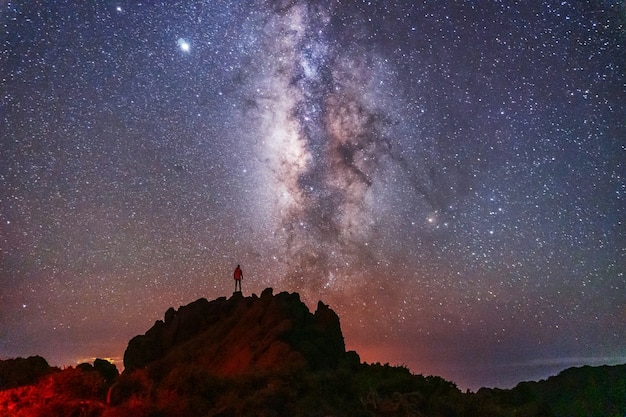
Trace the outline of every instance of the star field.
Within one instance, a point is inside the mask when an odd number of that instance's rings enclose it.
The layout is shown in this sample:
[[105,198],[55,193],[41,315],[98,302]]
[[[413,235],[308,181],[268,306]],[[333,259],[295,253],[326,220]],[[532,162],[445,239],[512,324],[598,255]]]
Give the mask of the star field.
[[59,367],[102,356],[119,361],[130,337],[143,333],[170,307],[232,294],[232,269],[240,263],[244,271],[243,294],[259,293],[266,287],[298,293],[312,309],[321,299],[339,314],[348,350],[356,350],[364,361],[403,364],[416,373],[440,375],[462,388],[509,387],[523,380],[544,378],[570,366],[626,363],[626,204],[626,7],[619,1],[468,2],[294,1],[257,0],[249,2],[3,2],[0,18],[0,359],[38,354]]

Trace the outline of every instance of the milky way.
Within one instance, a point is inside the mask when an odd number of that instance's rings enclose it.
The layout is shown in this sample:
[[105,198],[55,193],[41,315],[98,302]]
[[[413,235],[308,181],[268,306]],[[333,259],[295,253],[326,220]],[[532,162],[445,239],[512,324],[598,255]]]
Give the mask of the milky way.
[[454,381],[460,387],[511,386],[522,380],[543,378],[569,366],[623,363],[626,359],[625,197],[626,125],[626,9],[623,2],[490,2],[276,1],[245,2],[118,2],[29,4],[1,2],[0,107],[0,358],[40,354],[56,365],[67,365],[101,356],[119,360],[130,338],[145,331],[170,307],[231,294],[233,267],[243,265],[243,294],[259,293],[266,287],[298,293],[311,308],[321,299],[339,314],[348,349],[355,349],[365,361],[404,364],[415,373],[434,374]]

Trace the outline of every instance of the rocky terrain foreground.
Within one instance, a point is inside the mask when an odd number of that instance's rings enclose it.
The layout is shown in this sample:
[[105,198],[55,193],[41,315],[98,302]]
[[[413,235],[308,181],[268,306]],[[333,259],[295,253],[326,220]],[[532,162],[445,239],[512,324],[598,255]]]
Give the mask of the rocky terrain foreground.
[[124,372],[120,375],[115,366],[103,360],[62,370],[52,367],[41,357],[21,358],[0,361],[0,416],[91,416],[95,417],[242,416],[596,416],[622,416],[626,414],[626,366],[573,368],[545,381],[521,383],[512,390],[482,389],[475,393],[462,393],[454,384],[436,376],[413,375],[404,367],[361,363],[357,352],[346,352],[339,317],[326,305],[320,301],[312,314],[296,293],[274,293],[268,288],[260,296],[243,297],[240,293],[210,301],[200,299],[176,310],[172,308],[145,333],[130,340],[124,355]]

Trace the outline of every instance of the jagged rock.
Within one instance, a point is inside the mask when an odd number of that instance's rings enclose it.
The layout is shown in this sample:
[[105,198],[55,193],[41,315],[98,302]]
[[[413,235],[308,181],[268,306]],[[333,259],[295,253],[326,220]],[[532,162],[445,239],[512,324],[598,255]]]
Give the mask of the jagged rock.
[[119,376],[119,372],[116,366],[108,361],[103,359],[96,358],[93,365],[94,370],[100,374],[107,382],[107,383],[111,383],[113,381]]
[[205,299],[200,299],[176,310],[171,308],[166,311],[164,321],[159,320],[146,334],[134,337],[129,343],[124,356],[125,372],[151,366],[167,369],[187,360],[198,361],[200,365],[218,375],[233,375],[254,371],[297,366],[308,366],[313,369],[335,366],[346,357],[345,346],[338,316],[326,305],[320,302],[314,315],[310,312],[297,293],[281,293],[274,296],[271,287],[261,293],[260,298],[255,295],[245,297],[240,293],[236,293],[229,299],[222,297],[210,302]]
[[108,383],[112,382],[119,376],[119,372],[116,366],[108,361],[100,358],[96,358],[93,365],[86,363],[82,363],[76,366],[76,368],[84,372],[97,372]]
[[0,390],[15,387],[32,384],[38,380],[39,378],[52,372],[55,368],[50,367],[47,361],[40,356],[32,356],[27,358],[17,358],[0,361]]

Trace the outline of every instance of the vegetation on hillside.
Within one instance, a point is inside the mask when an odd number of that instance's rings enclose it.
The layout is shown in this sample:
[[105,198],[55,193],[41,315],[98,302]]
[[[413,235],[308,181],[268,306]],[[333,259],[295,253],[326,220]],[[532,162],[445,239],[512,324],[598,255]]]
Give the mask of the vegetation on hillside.
[[357,355],[353,355],[334,369],[314,370],[303,367],[284,369],[277,373],[265,372],[227,377],[214,375],[204,369],[187,365],[165,375],[156,375],[142,369],[120,375],[110,373],[113,365],[103,366],[104,360],[97,367],[85,364],[45,374],[34,384],[0,390],[0,415],[10,417],[78,416],[100,417],[239,416],[300,416],[304,417],[341,416],[368,417],[399,416],[437,416],[460,417],[480,416],[509,417],[591,416],[604,417],[623,416],[626,411],[626,366],[573,368],[545,381],[521,383],[512,390],[482,389],[476,393],[462,393],[454,384],[439,377],[414,375],[406,368],[387,365],[359,363]]

